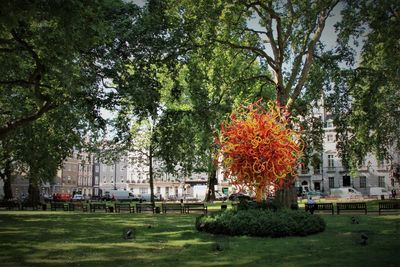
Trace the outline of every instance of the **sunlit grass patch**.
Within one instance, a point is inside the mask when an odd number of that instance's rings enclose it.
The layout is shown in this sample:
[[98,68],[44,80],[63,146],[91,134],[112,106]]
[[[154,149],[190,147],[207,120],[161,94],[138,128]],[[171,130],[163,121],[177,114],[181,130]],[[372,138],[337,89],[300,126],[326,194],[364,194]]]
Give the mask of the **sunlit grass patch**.
[[[397,255],[400,244],[400,215],[370,216],[361,215],[357,217],[359,224],[351,224],[351,215],[334,216],[330,215],[323,216],[327,224],[325,232],[307,237],[271,238],[256,238],[245,236],[230,237],[197,232],[194,226],[196,215],[173,214],[169,215],[155,214],[102,214],[30,211],[0,211],[0,266],[112,266],[244,266],[390,266],[397,262]],[[362,233],[367,233],[369,238],[367,246],[362,246],[358,243]],[[126,229],[135,229],[135,238],[125,239],[123,234]]]

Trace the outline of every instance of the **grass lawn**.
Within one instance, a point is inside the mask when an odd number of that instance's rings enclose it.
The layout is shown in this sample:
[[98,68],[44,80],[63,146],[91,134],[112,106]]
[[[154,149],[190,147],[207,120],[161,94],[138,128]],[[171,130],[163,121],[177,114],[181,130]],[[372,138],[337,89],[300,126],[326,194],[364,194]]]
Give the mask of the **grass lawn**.
[[[235,237],[217,236],[197,232],[194,227],[195,215],[170,214],[166,215],[154,214],[128,214],[36,211],[0,211],[0,266],[145,266],[310,266],[400,266],[400,215],[369,216],[355,215],[360,224],[351,224],[351,215],[322,215],[327,223],[326,232],[306,237],[273,238]],[[133,227],[137,233],[134,239],[123,239],[123,231]],[[361,233],[367,234],[369,238],[366,247],[359,244]]]

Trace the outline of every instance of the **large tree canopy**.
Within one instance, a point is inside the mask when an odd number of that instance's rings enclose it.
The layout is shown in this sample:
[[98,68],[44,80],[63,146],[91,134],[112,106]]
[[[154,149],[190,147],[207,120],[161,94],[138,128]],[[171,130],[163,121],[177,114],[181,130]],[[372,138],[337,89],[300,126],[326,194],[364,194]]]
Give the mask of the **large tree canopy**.
[[100,107],[112,108],[118,101],[122,95],[127,95],[134,101],[131,107],[137,112],[153,109],[159,98],[157,87],[150,64],[167,57],[166,47],[173,49],[173,45],[166,45],[172,37],[167,37],[162,15],[159,11],[163,7],[156,1],[151,1],[143,10],[135,5],[119,1],[87,1],[83,4],[79,1],[3,1],[0,10],[0,93],[0,139],[10,132],[39,118],[51,109],[79,106],[87,110],[86,116],[98,119]]
[[[222,50],[246,54],[246,61],[250,64],[255,61],[261,66],[260,71],[245,77],[241,76],[242,81],[255,81],[261,84],[268,84],[274,87],[274,95],[270,98],[275,98],[295,116],[300,115],[306,118],[312,111],[311,103],[321,98],[324,87],[322,86],[324,81],[310,82],[309,77],[318,77],[317,72],[321,70],[323,64],[315,64],[326,52],[321,41],[321,36],[328,18],[339,1],[325,1],[321,2],[307,1],[233,1],[226,1],[174,1],[170,3],[169,15],[174,17],[181,22],[181,28],[186,30],[186,43],[195,48],[201,47],[203,51],[210,50],[214,47],[218,47]],[[323,124],[317,119],[303,122],[309,128],[303,133],[314,133],[320,137],[310,138],[306,145],[316,145],[321,149],[322,131],[317,129]],[[247,93],[243,91],[240,95],[245,99]],[[196,82],[189,84],[196,88]]]
[[398,1],[383,0],[379,1],[351,1],[343,8],[343,20],[338,24],[339,34],[339,49],[351,51],[351,46],[358,46],[361,53],[358,64],[341,73],[341,81],[335,84],[333,93],[330,97],[331,106],[335,116],[335,121],[339,134],[338,138],[342,156],[346,164],[356,169],[368,152],[374,152],[379,159],[392,159],[394,153],[398,153],[400,146],[400,97],[399,82],[400,56],[398,52],[400,48],[399,38],[400,34],[400,6]]
[[[100,135],[105,126],[105,122],[101,116],[101,108],[123,112],[128,109],[139,115],[155,111],[159,101],[159,87],[153,66],[159,62],[167,62],[170,58],[174,59],[174,34],[167,32],[160,1],[150,1],[142,8],[123,1],[53,1],[6,1],[2,2],[0,10],[0,148],[5,150],[0,160],[0,170],[5,170],[4,166],[13,167],[9,164],[11,160],[27,167],[37,180],[44,179],[55,171],[57,165],[71,152],[73,147],[81,145],[83,139],[91,135]],[[41,170],[39,165],[50,160],[53,164],[47,164],[52,170]],[[122,120],[117,120],[116,126],[124,130],[128,129]],[[6,167],[8,175],[0,174],[4,180],[12,173]],[[39,143],[38,138],[44,138],[49,138]]]

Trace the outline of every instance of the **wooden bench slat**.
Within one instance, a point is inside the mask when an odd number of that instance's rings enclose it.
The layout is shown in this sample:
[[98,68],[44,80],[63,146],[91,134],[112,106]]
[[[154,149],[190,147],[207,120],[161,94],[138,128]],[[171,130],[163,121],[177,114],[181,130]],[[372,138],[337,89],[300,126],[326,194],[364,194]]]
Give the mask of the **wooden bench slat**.
[[164,214],[167,213],[168,210],[176,211],[180,211],[180,213],[184,213],[184,208],[182,204],[180,203],[162,203],[162,211]]
[[347,210],[364,210],[366,215],[367,213],[367,207],[365,202],[352,202],[354,203],[348,202],[350,203],[337,203],[337,214],[340,214],[340,211]]
[[91,203],[90,206],[90,212],[95,212],[97,210],[105,210],[103,211],[107,212],[107,205],[103,203]]
[[311,203],[313,204],[306,203],[305,206],[305,211],[310,211],[312,213],[316,210],[322,211],[320,210],[326,210],[331,211],[332,215],[334,215],[334,210],[333,203]]
[[124,211],[129,211],[129,213],[134,213],[134,207],[129,203],[115,203],[115,212],[120,213],[122,209]]
[[0,208],[5,208],[9,210],[13,210],[15,208],[18,210],[22,209],[21,208],[21,206],[19,202],[14,201],[10,201],[6,200],[7,201],[0,201]]
[[205,214],[207,214],[207,206],[203,203],[185,203],[183,204],[184,208],[184,212],[189,213],[191,211],[201,211]]
[[388,202],[379,202],[379,215],[381,215],[382,210],[394,211],[399,210],[400,210],[400,202],[398,201],[392,201]]
[[153,211],[151,212],[155,213],[155,207],[154,205],[150,203],[151,204],[147,203],[137,203],[136,205],[136,209],[137,213],[141,213],[143,211]]
[[62,202],[51,202],[50,205],[50,207],[52,211],[56,211],[58,209],[62,209],[60,210],[67,211],[68,209],[68,205],[66,208],[66,203]]
[[88,208],[86,204],[81,202],[69,202],[68,205],[68,211],[75,211],[76,209],[80,209],[84,212],[87,212],[88,210]]

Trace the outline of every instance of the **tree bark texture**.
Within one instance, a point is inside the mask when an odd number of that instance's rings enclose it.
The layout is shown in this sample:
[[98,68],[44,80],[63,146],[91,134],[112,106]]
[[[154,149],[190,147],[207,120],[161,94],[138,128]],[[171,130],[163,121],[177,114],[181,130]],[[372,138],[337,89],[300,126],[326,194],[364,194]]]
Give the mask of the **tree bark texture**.
[[8,200],[13,199],[13,195],[12,191],[11,182],[12,177],[11,176],[12,171],[11,168],[11,161],[6,159],[4,167],[4,172],[0,174],[1,179],[2,179],[4,184],[3,188],[4,194],[4,200]]

